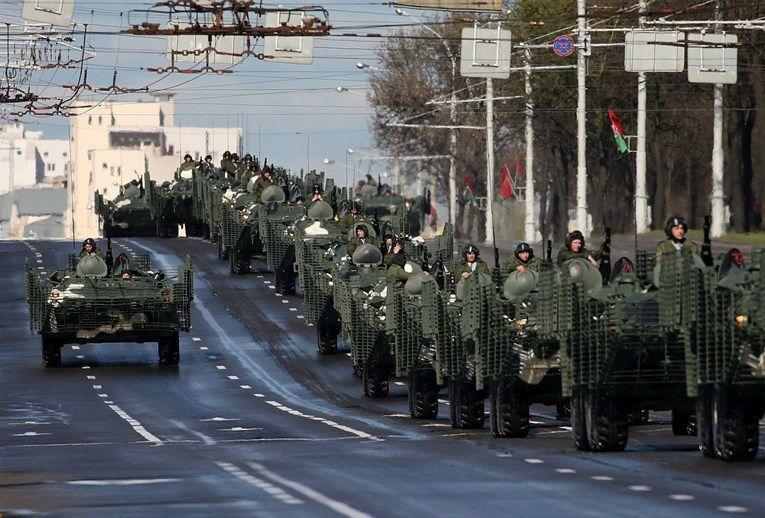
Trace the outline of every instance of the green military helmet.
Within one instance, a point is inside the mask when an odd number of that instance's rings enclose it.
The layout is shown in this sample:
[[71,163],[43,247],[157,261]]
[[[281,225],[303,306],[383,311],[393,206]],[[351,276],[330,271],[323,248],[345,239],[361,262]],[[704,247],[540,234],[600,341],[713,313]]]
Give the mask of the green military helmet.
[[276,185],[270,185],[263,190],[261,194],[261,203],[277,202],[281,203],[285,201],[286,197],[282,188]]
[[324,201],[317,201],[312,203],[308,209],[307,214],[307,218],[317,221],[327,221],[331,220],[334,216],[334,211],[332,207],[328,202]]
[[108,269],[104,259],[95,255],[86,255],[79,260],[76,267],[76,275],[79,277],[101,278],[106,276]]
[[363,244],[356,248],[353,254],[352,259],[355,264],[364,266],[379,265],[382,261],[382,254],[379,248],[371,244]]
[[589,292],[602,288],[602,277],[599,271],[589,260],[581,258],[575,258],[564,262],[562,266],[565,272],[567,272],[573,282],[578,282],[582,283],[588,293]]
[[476,271],[467,278],[461,278],[457,284],[455,291],[455,294],[458,300],[463,300],[465,293],[466,288],[465,287],[467,282],[476,282],[472,279],[477,279],[477,281],[481,287],[491,286],[493,284],[493,280],[491,276]]
[[503,284],[503,294],[505,299],[512,300],[516,300],[521,299],[533,291],[537,291],[539,274],[538,272],[530,269],[525,269],[523,272],[515,270],[510,273]]

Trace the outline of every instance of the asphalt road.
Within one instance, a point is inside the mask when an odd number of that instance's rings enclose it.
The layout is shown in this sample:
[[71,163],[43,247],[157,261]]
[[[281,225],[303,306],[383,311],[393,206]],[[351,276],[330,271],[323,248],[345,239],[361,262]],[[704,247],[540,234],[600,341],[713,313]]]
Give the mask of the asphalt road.
[[495,439],[485,430],[463,431],[451,429],[444,398],[437,421],[418,421],[408,418],[404,384],[397,382],[388,400],[366,400],[344,349],[334,357],[317,356],[314,329],[301,320],[299,296],[281,297],[274,292],[272,275],[264,271],[234,278],[217,258],[215,245],[195,239],[121,239],[117,245],[152,252],[156,266],[177,269],[185,252],[194,258],[196,298],[192,313],[193,330],[181,338],[181,364],[178,368],[158,367],[155,343],[65,346],[62,368],[45,370],[41,367],[39,337],[30,335],[24,292],[24,259],[44,273],[63,265],[73,245],[63,242],[0,242],[0,511],[5,515],[50,514],[60,516],[199,516],[222,515],[250,516],[299,515],[322,516],[500,515],[515,516],[635,516],[765,514],[765,450],[754,463],[729,464],[700,457],[693,438],[672,436],[667,414],[653,413],[649,425],[631,428],[627,451],[613,455],[576,452],[568,423],[555,420],[553,408],[535,406],[531,433],[528,439]]

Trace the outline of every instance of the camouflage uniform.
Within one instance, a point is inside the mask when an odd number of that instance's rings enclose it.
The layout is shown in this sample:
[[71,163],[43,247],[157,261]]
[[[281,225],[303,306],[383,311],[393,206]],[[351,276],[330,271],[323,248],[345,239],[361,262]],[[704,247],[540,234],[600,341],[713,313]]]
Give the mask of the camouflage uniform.
[[541,267],[541,262],[539,258],[535,257],[531,257],[528,261],[524,262],[516,257],[511,257],[506,263],[504,267],[505,273],[510,273],[516,270],[518,266],[523,265],[525,268],[530,270],[539,271]]
[[357,248],[363,244],[370,244],[378,246],[377,240],[372,237],[367,237],[363,240],[357,236],[355,236],[349,239],[347,250],[348,255],[352,257],[354,252]]
[[253,188],[253,193],[257,201],[259,201],[262,193],[264,189],[272,185],[274,185],[274,181],[266,178],[265,175],[261,175],[254,183]]
[[405,271],[403,267],[402,267],[397,264],[391,264],[388,269],[386,277],[386,283],[391,284],[395,284],[399,286],[403,286],[409,278],[410,274]]
[[343,233],[347,234],[355,225],[358,222],[366,221],[362,215],[358,214],[347,213],[341,218],[337,222],[338,226]]
[[[678,250],[675,246],[674,241],[670,239],[662,240],[657,246],[656,251],[656,262],[658,263],[660,259],[663,254],[670,253],[678,251]],[[687,241],[681,242],[681,249],[687,247],[692,253],[696,255],[700,255],[700,249],[696,243],[691,241]]]
[[601,252],[600,250],[594,251],[589,250],[583,247],[579,252],[574,252],[570,250],[565,246],[558,252],[555,263],[559,265],[571,259],[581,258],[586,260],[590,256],[597,261],[600,258]]
[[[467,273],[469,274],[473,272],[471,265],[466,261],[461,263],[459,267],[455,273],[455,277],[458,281],[461,278],[463,273]],[[475,262],[476,266],[475,271],[488,275],[492,275],[489,268],[485,261],[477,257]]]

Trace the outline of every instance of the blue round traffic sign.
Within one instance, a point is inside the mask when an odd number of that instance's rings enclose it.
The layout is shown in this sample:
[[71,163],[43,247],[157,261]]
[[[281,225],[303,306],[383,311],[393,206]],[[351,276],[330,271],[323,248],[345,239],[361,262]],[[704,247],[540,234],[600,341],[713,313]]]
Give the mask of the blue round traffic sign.
[[566,57],[570,56],[574,53],[575,49],[575,43],[573,38],[569,35],[561,35],[554,40],[553,45],[553,50],[555,54],[561,57]]

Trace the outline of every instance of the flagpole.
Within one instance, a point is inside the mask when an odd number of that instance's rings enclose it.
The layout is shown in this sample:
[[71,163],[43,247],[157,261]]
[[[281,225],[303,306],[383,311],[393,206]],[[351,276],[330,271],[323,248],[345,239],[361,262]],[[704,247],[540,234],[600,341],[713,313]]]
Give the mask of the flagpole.
[[494,121],[493,108],[493,81],[491,77],[486,80],[486,167],[487,171],[486,196],[485,244],[493,244],[493,215],[494,167],[494,136],[493,125]]
[[[646,119],[647,97],[647,81],[645,72],[639,72],[638,77],[638,97],[637,130],[636,169],[635,196],[635,226],[637,235],[647,233],[649,224],[646,185]],[[646,0],[640,0],[639,5],[641,27],[645,25],[647,4]]]
[[525,50],[525,94],[526,98],[525,113],[526,118],[525,125],[526,155],[525,223],[525,240],[528,244],[534,242],[537,234],[537,226],[534,213],[534,203],[535,191],[533,171],[534,161],[534,148],[533,141],[534,137],[533,124],[533,106],[530,55],[530,50],[527,46]]

